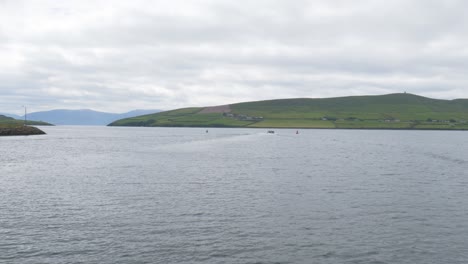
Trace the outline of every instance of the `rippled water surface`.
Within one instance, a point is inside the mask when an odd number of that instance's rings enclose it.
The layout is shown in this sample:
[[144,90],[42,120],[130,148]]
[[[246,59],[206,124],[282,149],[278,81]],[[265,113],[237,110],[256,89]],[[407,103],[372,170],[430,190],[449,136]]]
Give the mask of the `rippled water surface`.
[[332,130],[301,130],[297,136],[294,130],[276,130],[275,134],[267,134],[266,130],[244,129],[206,129],[77,127],[45,127],[46,136],[14,137],[0,137],[0,263],[468,263],[468,132]]

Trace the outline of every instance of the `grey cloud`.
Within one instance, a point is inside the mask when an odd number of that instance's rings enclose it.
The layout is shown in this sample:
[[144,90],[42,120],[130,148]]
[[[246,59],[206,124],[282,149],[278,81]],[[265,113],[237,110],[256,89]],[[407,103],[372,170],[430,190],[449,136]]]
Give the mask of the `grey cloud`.
[[[46,1],[32,6],[16,1],[6,1],[0,7],[0,54],[10,59],[0,62],[0,103],[6,112],[14,105],[30,104],[38,108],[92,108],[100,110],[121,112],[135,108],[162,108],[231,103],[241,101],[293,97],[314,97],[388,93],[405,91],[442,98],[461,97],[467,84],[468,22],[463,12],[468,8],[467,1],[366,1],[305,1],[257,0],[240,3],[233,1],[71,1],[62,2]],[[7,57],[11,50],[18,55]]]

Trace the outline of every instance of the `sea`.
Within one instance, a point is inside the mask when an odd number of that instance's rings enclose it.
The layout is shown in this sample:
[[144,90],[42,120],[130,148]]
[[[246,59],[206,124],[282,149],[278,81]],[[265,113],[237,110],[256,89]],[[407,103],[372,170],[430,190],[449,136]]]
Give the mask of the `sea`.
[[58,126],[42,128],[48,135],[0,138],[0,263],[268,263],[400,263],[468,263],[468,132],[456,131],[336,130],[274,129],[275,134],[267,133],[267,129],[217,128],[152,128]]

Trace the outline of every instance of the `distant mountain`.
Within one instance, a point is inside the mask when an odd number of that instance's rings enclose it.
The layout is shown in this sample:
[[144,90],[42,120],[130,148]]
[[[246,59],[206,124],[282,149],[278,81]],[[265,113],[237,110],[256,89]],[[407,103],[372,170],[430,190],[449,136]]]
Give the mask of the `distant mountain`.
[[433,99],[405,93],[374,96],[359,96],[328,98],[304,98],[271,100],[241,103],[211,107],[185,108],[119,120],[110,124],[110,126],[157,126],[180,127],[239,127],[262,128],[314,128],[369,129],[443,129],[468,130],[468,99],[445,100]]
[[23,118],[19,115],[7,113],[4,113],[0,112],[0,115],[2,115],[7,117],[11,117],[15,119],[19,119]]
[[[125,113],[119,114],[119,116],[122,116],[118,118],[127,118],[144,115],[151,114],[159,112],[161,112],[161,110],[146,110],[138,109]],[[106,126],[108,124],[107,122]]]
[[106,125],[116,120],[142,115],[156,113],[161,111],[159,110],[136,110],[125,113],[119,114],[114,113],[100,112],[87,109],[79,110],[73,110],[59,109],[61,110],[56,110],[37,112],[30,113],[27,115],[27,119],[35,120],[39,120],[58,125]]

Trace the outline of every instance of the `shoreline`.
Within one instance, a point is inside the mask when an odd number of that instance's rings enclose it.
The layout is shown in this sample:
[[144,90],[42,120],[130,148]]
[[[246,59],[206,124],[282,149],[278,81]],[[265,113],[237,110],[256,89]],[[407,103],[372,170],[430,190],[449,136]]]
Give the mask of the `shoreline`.
[[207,129],[212,128],[222,128],[245,129],[293,129],[316,130],[391,130],[414,131],[468,131],[468,129],[450,128],[449,129],[445,128],[383,128],[367,127],[369,128],[363,127],[348,128],[342,127],[343,128],[321,127],[273,127],[275,126],[269,127],[265,127],[231,126],[182,126],[184,125],[178,126],[131,126],[111,125],[107,125],[107,127],[122,127],[133,128],[131,127],[140,128],[199,128],[203,128]]
[[26,126],[6,127],[1,127],[0,125],[0,136],[21,136],[38,135],[42,135],[46,134],[45,132],[36,127],[30,126]]

